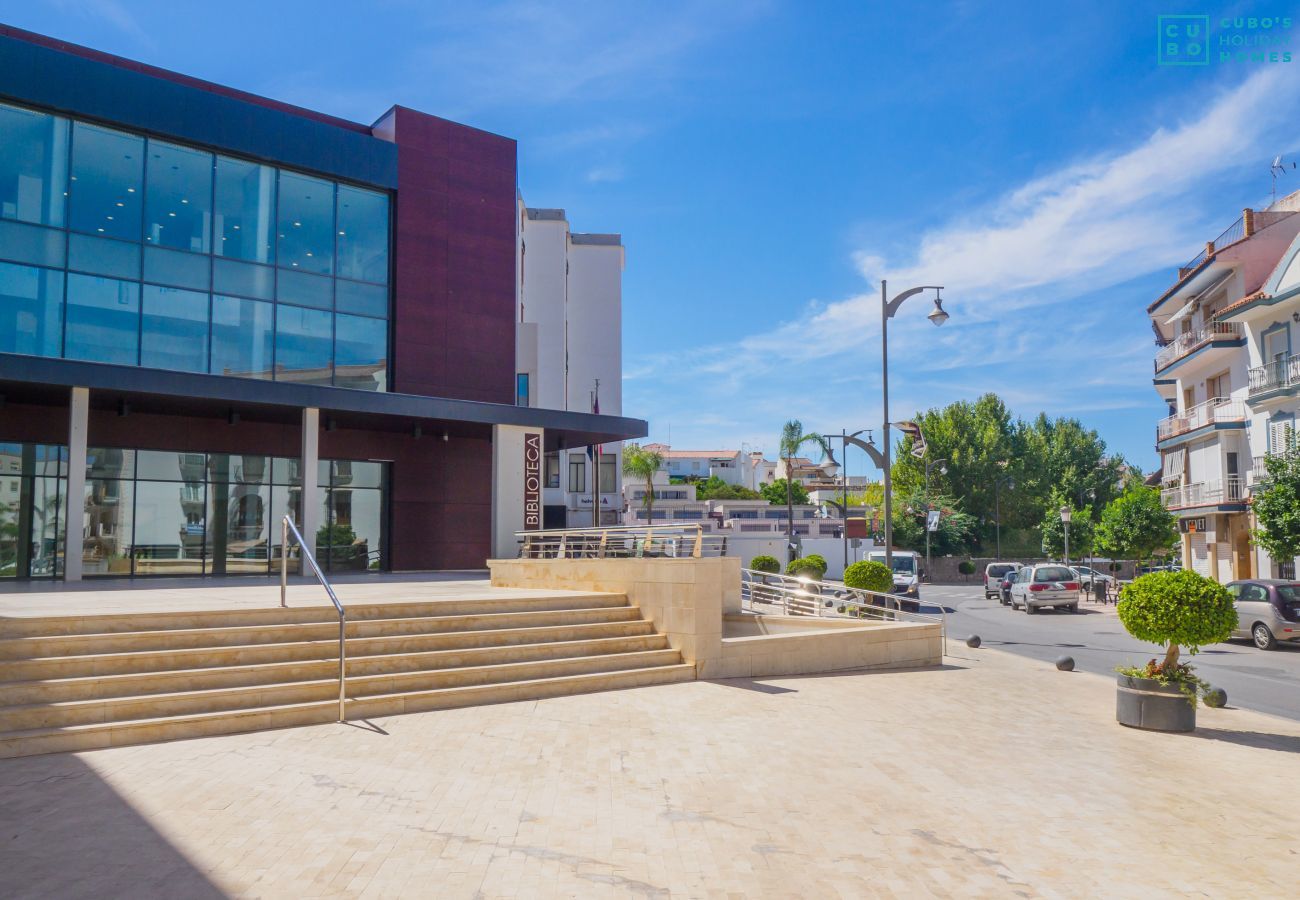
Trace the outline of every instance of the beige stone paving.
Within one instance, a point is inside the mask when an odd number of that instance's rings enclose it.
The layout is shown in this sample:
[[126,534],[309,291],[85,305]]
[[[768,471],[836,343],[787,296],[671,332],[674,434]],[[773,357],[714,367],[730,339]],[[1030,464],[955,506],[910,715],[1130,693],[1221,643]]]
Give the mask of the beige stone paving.
[[1295,896],[1300,807],[1287,787],[1300,751],[1300,724],[1239,710],[1203,710],[1197,736],[1166,736],[1124,729],[1113,722],[1114,682],[993,651],[963,650],[942,670],[704,682],[388,718],[367,727],[336,725],[0,762],[0,897],[258,897],[1021,896],[1032,897]]

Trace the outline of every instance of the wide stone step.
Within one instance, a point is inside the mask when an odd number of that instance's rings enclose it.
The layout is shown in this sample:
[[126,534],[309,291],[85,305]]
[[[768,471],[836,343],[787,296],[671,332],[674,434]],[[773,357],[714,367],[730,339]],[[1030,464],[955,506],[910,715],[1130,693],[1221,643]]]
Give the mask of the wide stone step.
[[[337,625],[330,639],[244,645],[57,656],[0,661],[0,683],[171,671],[181,669],[203,669],[230,666],[300,662],[337,659]],[[622,621],[551,625],[347,639],[349,660],[357,660],[372,656],[532,644],[550,642],[654,635],[652,624],[640,618]]]
[[[337,614],[330,605],[292,606],[285,608],[277,606],[242,610],[185,611],[67,616],[11,617],[0,623],[0,638],[76,635],[98,635],[131,632],[293,624],[337,623]],[[386,603],[350,603],[343,597],[348,617],[351,621],[492,613],[619,607],[628,605],[625,595],[613,593],[580,593],[525,598],[421,601]]]
[[[0,641],[0,660],[158,650],[174,650],[228,646],[283,643],[337,639],[337,618],[332,622],[226,626],[202,628],[183,628],[101,634],[97,633],[22,637]],[[635,606],[623,605],[592,608],[479,613],[375,619],[347,622],[346,630],[347,639],[527,627],[628,621],[640,619],[640,612]]]
[[[307,681],[337,677],[337,656],[320,659],[142,672],[134,671],[124,674],[0,682],[0,697],[7,706],[62,702]],[[640,635],[532,643],[349,657],[347,669],[350,676],[380,675],[457,667],[667,649],[667,637],[654,633]]]
[[[332,678],[188,691],[171,693],[0,707],[0,733],[24,730],[169,717],[257,707],[298,704],[338,697],[338,681]],[[676,650],[656,650],[404,672],[351,676],[346,679],[346,696],[360,698],[438,690],[450,688],[676,664],[682,660]]]
[[[245,708],[121,722],[104,722],[73,726],[34,728],[0,734],[0,758],[65,751],[74,751],[331,722],[337,717],[337,700],[323,700],[315,702]],[[347,701],[346,716],[353,719],[520,700],[531,700],[582,693],[688,681],[694,679],[694,665],[678,664],[616,670],[363,697]]]

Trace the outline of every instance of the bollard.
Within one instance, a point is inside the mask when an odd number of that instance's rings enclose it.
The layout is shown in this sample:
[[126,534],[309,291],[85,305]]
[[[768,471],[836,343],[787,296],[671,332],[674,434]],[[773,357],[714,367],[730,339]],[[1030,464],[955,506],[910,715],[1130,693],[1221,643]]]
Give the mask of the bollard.
[[971,635],[966,641],[966,645],[971,648],[977,648],[981,646],[982,641],[979,635]]
[[1055,666],[1058,670],[1068,672],[1074,670],[1075,662],[1071,656],[1062,656],[1056,660]]
[[1205,692],[1204,697],[1204,701],[1207,706],[1214,708],[1222,708],[1226,706],[1227,702],[1227,696],[1226,691],[1220,688],[1213,688]]

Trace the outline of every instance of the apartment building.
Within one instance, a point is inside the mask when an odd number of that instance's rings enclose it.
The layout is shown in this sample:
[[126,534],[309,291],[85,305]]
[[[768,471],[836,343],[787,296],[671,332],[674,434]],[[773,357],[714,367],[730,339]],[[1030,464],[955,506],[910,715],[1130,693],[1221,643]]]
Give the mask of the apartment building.
[[1262,459],[1268,449],[1278,447],[1295,415],[1295,390],[1291,378],[1291,330],[1300,318],[1300,265],[1292,265],[1300,242],[1300,216],[1294,211],[1294,195],[1266,210],[1244,209],[1242,216],[1177,272],[1175,283],[1147,308],[1158,346],[1154,362],[1154,384],[1170,413],[1157,424],[1156,445],[1161,457],[1162,501],[1179,518],[1184,566],[1224,582],[1234,578],[1275,576],[1294,561],[1273,561],[1250,543],[1249,491],[1263,472]]
[[[620,235],[572,232],[564,209],[527,208],[521,196],[518,200],[518,249],[516,405],[542,409],[620,415],[622,410],[621,327],[621,286],[625,257]],[[602,444],[599,456],[578,445],[560,446],[548,453],[544,462],[543,523],[548,529],[617,523],[622,513],[621,443]],[[599,517],[593,520],[593,506],[599,502]]]

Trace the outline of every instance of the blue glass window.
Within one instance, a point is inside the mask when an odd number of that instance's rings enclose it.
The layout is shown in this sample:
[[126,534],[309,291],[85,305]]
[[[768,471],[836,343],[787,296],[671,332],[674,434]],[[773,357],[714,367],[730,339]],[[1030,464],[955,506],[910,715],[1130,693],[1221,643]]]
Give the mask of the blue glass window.
[[388,196],[381,193],[340,185],[338,189],[338,272],[339,277],[385,285],[388,280]]
[[276,380],[313,384],[331,384],[332,316],[330,312],[280,305],[277,310],[276,331]]
[[207,254],[211,245],[211,216],[213,161],[212,154],[150,139],[148,146],[146,178],[145,242],[156,246]]
[[338,279],[335,283],[335,304],[338,311],[385,318],[388,314],[388,290],[384,286],[365,284]]
[[213,251],[215,255],[252,262],[269,263],[274,262],[275,212],[275,170],[271,167],[220,156],[216,159],[215,209],[215,232],[218,238]]
[[386,359],[387,355],[387,321],[341,314],[336,316],[335,359],[335,385],[359,389],[383,391],[387,389]]
[[144,144],[143,138],[77,121],[73,127],[69,225],[73,230],[140,242]]
[[529,373],[517,373],[516,380],[516,406],[529,407],[530,394],[529,385]]
[[273,373],[274,306],[269,303],[217,295],[212,298],[211,356],[209,370],[211,374],[270,379]]
[[327,181],[282,171],[279,180],[279,201],[278,232],[279,240],[278,265],[283,268],[328,275],[333,269],[334,229],[334,184]]
[[68,120],[33,111],[0,104],[0,218],[54,226],[63,226],[66,193]]
[[64,276],[62,272],[40,268],[0,263],[0,351],[52,357],[60,356]]
[[141,366],[178,371],[207,372],[209,298],[207,294],[145,284],[142,301]]
[[294,270],[280,270],[277,274],[276,296],[279,302],[331,310],[333,306],[333,279]]
[[68,358],[127,365],[138,365],[139,321],[139,287],[137,283],[86,275],[70,274],[67,279],[67,315],[64,356]]

